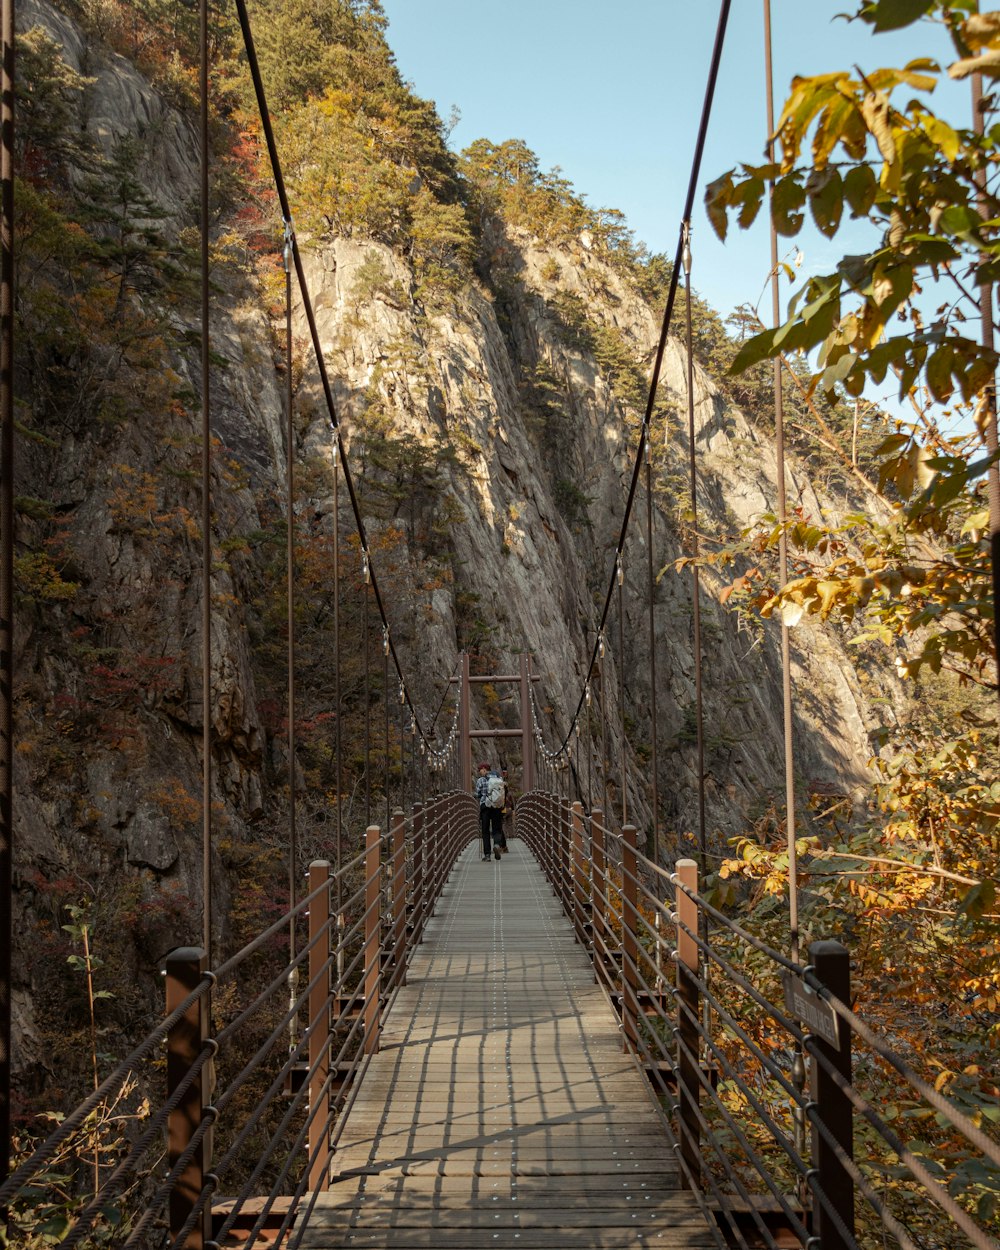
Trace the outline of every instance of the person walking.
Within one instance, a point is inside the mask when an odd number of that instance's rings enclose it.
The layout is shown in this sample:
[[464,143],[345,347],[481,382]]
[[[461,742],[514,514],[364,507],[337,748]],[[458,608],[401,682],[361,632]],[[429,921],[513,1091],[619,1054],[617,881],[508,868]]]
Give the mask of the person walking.
[[486,805],[492,842],[493,855],[496,860],[500,860],[505,841],[503,827],[503,817],[506,798],[506,788],[499,766],[495,766],[487,778],[486,788],[487,792]]
[[489,763],[481,762],[478,767],[478,775],[474,788],[474,793],[479,805],[479,819],[483,853],[481,858],[484,863],[491,859],[491,839],[492,823],[491,810],[487,804],[488,791]]
[[502,811],[501,838],[501,852],[504,854],[508,853],[508,835],[512,834],[513,797],[508,778],[508,773],[506,769],[502,769],[501,774],[504,784],[504,805]]

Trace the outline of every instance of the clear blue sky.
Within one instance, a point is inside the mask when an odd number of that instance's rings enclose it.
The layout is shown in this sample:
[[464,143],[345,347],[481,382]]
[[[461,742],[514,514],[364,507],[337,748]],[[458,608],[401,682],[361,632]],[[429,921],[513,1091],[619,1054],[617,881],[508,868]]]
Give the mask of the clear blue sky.
[[[450,142],[458,151],[476,138],[525,140],[545,170],[557,165],[591,205],[622,209],[637,237],[655,251],[674,253],[718,13],[712,0],[402,0],[382,0],[389,23],[388,38],[403,77],[446,118],[454,105],[462,112]],[[723,314],[742,302],[757,303],[770,266],[766,230],[736,231],[724,248],[716,239],[701,210],[703,185],[739,161],[759,160],[766,140],[762,0],[734,0],[696,205],[693,284]],[[775,41],[775,103],[779,111],[791,76],[859,65],[864,71],[930,54],[949,60],[943,32],[925,24],[901,34],[871,35],[868,27],[835,19],[838,12],[853,8],[850,0],[772,0]],[[845,248],[814,234],[802,241],[807,269],[823,271]],[[971,115],[967,86],[950,86],[935,106],[966,125]],[[783,253],[794,245],[778,240]]]

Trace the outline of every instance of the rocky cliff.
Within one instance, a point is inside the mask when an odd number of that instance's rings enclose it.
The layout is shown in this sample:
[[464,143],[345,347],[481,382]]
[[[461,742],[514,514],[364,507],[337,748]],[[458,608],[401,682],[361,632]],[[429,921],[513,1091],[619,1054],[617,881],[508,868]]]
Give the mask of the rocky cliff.
[[[103,340],[67,348],[59,335],[19,346],[18,539],[22,597],[17,630],[17,931],[26,938],[17,957],[18,1060],[27,1090],[51,1083],[62,1058],[52,1032],[68,982],[50,971],[63,948],[60,908],[79,897],[93,910],[99,947],[125,970],[110,1032],[127,1032],[148,1002],[150,979],[166,949],[197,936],[200,893],[200,577],[197,316],[191,293],[169,300],[154,283],[132,288],[125,311],[156,322],[141,346]],[[510,670],[519,652],[532,652],[552,747],[561,741],[586,676],[635,456],[635,423],[615,375],[593,350],[594,329],[610,330],[648,372],[660,326],[635,286],[581,237],[547,243],[487,212],[479,223],[475,274],[446,300],[423,301],[411,263],[395,248],[354,233],[302,240],[310,291],[397,649],[422,720],[430,724],[462,648],[484,672]],[[330,602],[328,553],[333,526],[331,435],[298,299],[294,316],[296,445],[285,447],[281,339],[258,261],[239,256],[226,231],[239,205],[218,205],[212,299],[212,417],[215,436],[212,676],[215,744],[217,915],[221,939],[229,937],[233,900],[262,881],[280,882],[288,771],[283,732],[280,552],[286,455],[298,464],[297,522],[310,615],[303,622],[303,699],[312,723],[300,765],[306,852],[324,849],[331,791],[318,760],[338,715],[349,730],[363,699],[356,655],[344,661],[343,707],[334,705],[330,655],[316,639]],[[690,574],[672,568],[685,551],[686,361],[680,343],[669,342],[653,433],[655,617],[661,822],[667,851],[695,824]],[[83,83],[73,98],[78,127],[107,162],[134,142],[132,172],[165,239],[190,243],[198,169],[193,121],[127,59],[104,47],[44,0],[28,0],[18,8],[22,28],[43,27]],[[705,682],[709,825],[715,842],[745,827],[781,789],[781,710],[777,628],[756,632],[719,604],[719,576],[705,573]],[[802,784],[850,794],[866,785],[867,711],[857,675],[837,635],[804,625],[793,631],[798,773]],[[647,554],[643,502],[626,541],[623,640],[612,613],[606,673],[611,788],[648,824],[650,714]],[[694,392],[702,529],[718,535],[775,506],[775,457],[769,444],[698,367]],[[346,566],[344,628],[357,639],[360,589],[351,517],[341,490],[339,519]],[[477,725],[516,724],[517,710],[490,691],[475,707]],[[791,489],[807,513],[826,506],[795,467]],[[44,313],[37,298],[26,309],[25,340]],[[356,800],[346,813],[348,838],[363,828]],[[47,582],[24,580],[44,556]],[[116,369],[112,394],[91,380]],[[99,390],[98,400],[77,411],[74,400]],[[70,291],[72,279],[55,275],[52,290]],[[625,716],[616,695],[624,672]]]

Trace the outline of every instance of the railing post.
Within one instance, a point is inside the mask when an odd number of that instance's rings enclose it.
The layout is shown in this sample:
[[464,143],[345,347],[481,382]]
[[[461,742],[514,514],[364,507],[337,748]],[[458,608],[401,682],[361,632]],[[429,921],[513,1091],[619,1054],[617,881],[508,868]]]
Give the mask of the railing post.
[[[167,1097],[173,1093],[201,1052],[209,1032],[208,995],[206,991],[167,1033]],[[169,1113],[167,1125],[168,1163],[171,1168],[188,1147],[192,1136],[202,1120],[208,1097],[210,1067],[205,1063],[176,1108]],[[187,1221],[203,1189],[204,1177],[210,1166],[210,1148],[206,1133],[178,1178],[169,1200],[169,1219],[171,1238],[176,1238]],[[166,963],[166,1014],[172,1013],[201,982],[207,963],[205,951],[200,948],[179,948],[168,955]],[[201,1250],[210,1235],[210,1210],[203,1210],[185,1243],[186,1250]]]
[[608,936],[605,920],[605,911],[607,892],[607,882],[603,820],[605,815],[600,808],[592,808],[590,816],[592,923],[593,933],[595,975],[607,985],[608,950],[607,945]]
[[639,999],[638,994],[638,892],[636,846],[637,832],[635,826],[627,824],[622,827],[622,975],[622,1013],[624,1049],[636,1052],[638,1048]]
[[[807,1046],[812,1053],[812,1095],[815,1106],[815,1116],[847,1157],[853,1159],[853,1116],[851,1102],[827,1067],[827,1063],[849,1086],[852,1079],[852,1041],[849,1023],[837,1016],[838,1045],[834,1047],[816,1034],[811,1036]],[[847,1233],[846,1238],[814,1191],[812,1233],[818,1239],[821,1250],[844,1250],[853,1245],[855,1202],[853,1178],[838,1156],[837,1148],[819,1131],[814,1120],[812,1138],[813,1183],[839,1217]],[[849,1004],[851,1000],[849,952],[840,942],[826,940],[812,943],[809,948],[809,957],[817,979],[841,1002]]]
[[553,796],[551,800],[557,829],[555,864],[556,886],[557,895],[566,915],[571,914],[568,902],[569,864],[567,818],[568,813],[560,798]]
[[420,941],[424,925],[424,839],[426,812],[432,804],[417,803],[414,807],[412,853],[409,911],[412,921],[410,941],[415,944]]
[[365,972],[364,1007],[364,1053],[373,1054],[378,1052],[381,976],[381,831],[378,825],[370,825],[366,831],[366,850],[365,863],[366,885],[365,900],[366,904],[365,949],[363,964]]
[[574,891],[573,866],[573,841],[572,832],[573,816],[570,803],[560,796],[557,800],[559,806],[562,835],[561,874],[562,884],[561,891],[564,910],[568,918],[573,919]]
[[[326,887],[310,902],[308,933],[311,944],[308,961],[309,981],[310,985],[308,1011],[310,1030],[308,1051],[309,1071],[309,1110],[314,1111],[324,1097],[323,1091],[328,1085],[331,1024],[330,1017],[330,976],[322,974],[329,961],[331,921],[330,862],[325,860],[315,860],[310,863],[308,875],[308,893],[312,894],[326,883]],[[308,1139],[310,1165],[309,1190],[325,1191],[329,1184],[329,1116],[320,1111],[310,1119]]]
[[421,894],[420,899],[420,922],[422,930],[429,916],[430,905],[436,889],[437,861],[441,849],[442,841],[449,837],[451,826],[451,814],[454,804],[452,796],[448,795],[435,805],[434,820],[422,822]]
[[693,935],[699,932],[698,908],[694,897],[698,892],[698,865],[693,859],[681,859],[676,862],[677,939],[677,994],[678,1016],[676,1028],[677,1041],[678,1139],[687,1181],[695,1190],[701,1187],[701,1168],[699,1109],[700,1097],[700,1050],[698,1028],[700,994],[698,985],[700,962],[700,953]]
[[574,925],[578,939],[585,947],[588,943],[587,922],[587,867],[584,843],[583,808],[581,802],[575,801],[571,807],[572,844],[571,845]]
[[[393,982],[398,985],[405,984],[406,950],[406,912],[405,819],[402,810],[397,810],[393,815],[392,840],[392,871],[393,961]],[[414,804],[413,809],[416,814],[420,804]]]

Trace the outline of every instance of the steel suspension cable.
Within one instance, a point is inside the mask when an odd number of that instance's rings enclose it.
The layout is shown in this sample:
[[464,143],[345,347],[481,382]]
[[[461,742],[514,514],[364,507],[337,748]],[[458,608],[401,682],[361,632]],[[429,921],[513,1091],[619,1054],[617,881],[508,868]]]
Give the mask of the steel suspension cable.
[[[607,817],[609,813],[607,779],[607,732],[605,708],[606,697],[605,676],[605,669],[603,658],[599,658],[597,664],[600,684],[601,743],[602,809]],[[603,641],[600,645],[603,653]]]
[[[361,508],[343,443],[340,423],[297,238],[293,227],[291,233],[292,254],[303,311],[308,327],[316,366],[330,423],[334,444],[338,451],[345,482],[359,536],[362,553],[369,554],[369,545]],[[285,222],[292,223],[291,210],[247,7],[246,0],[236,0],[236,7],[262,128],[282,217]],[[389,622],[375,570],[371,567],[371,587],[383,626],[387,627]],[[390,636],[390,653],[398,675],[405,688],[401,664]],[[415,708],[410,705],[419,730],[420,724]]]
[[655,602],[656,586],[653,555],[653,528],[651,442],[648,429],[644,432],[647,562],[650,685],[652,772],[652,845],[647,847],[655,864],[659,862],[658,740],[657,735],[657,721],[658,717],[655,618]]
[[0,102],[0,289],[0,1185],[7,1178],[11,1151],[11,1081],[13,890],[13,691],[14,429],[14,127],[15,43],[14,0],[2,0],[0,22],[3,56]]
[[[789,628],[782,616],[780,624],[786,837],[788,868],[789,928],[789,953],[793,962],[799,963],[800,948],[794,744],[793,739],[793,714]],[[779,584],[787,585],[789,571],[787,525],[788,518],[785,451],[782,362],[776,357],[773,367],[776,469],[779,534]],[[773,93],[773,44],[770,0],[763,0],[767,138],[766,152],[769,162],[774,162],[775,119]],[[772,321],[775,328],[781,324],[777,233],[772,210],[769,226],[771,275]],[[796,1040],[794,1047],[793,1071],[799,1088],[804,1088],[806,1071],[801,1042]],[[800,1108],[796,1104],[795,1113],[797,1142],[804,1150],[805,1120]],[[773,210],[774,180],[769,183],[769,201]]]
[[[790,647],[790,637],[788,625],[782,620],[780,624],[786,820],[786,841],[788,858],[789,892],[790,958],[795,962],[799,961],[799,936],[793,734]],[[773,363],[778,520],[779,524],[779,582],[783,587],[788,581],[788,541],[785,527],[788,519],[786,481],[782,368],[780,359]],[[765,65],[768,161],[774,161],[774,116],[771,7],[770,0],[764,0]],[[780,325],[779,271],[777,233],[772,215],[770,227],[772,318],[775,328]],[[774,181],[769,184],[769,199],[773,201]]]
[[342,861],[342,720],[341,685],[340,612],[340,553],[339,508],[340,448],[338,440],[334,445],[333,458],[333,471],[334,475],[333,540],[334,589],[333,598],[334,630],[334,669],[335,733],[335,784],[336,792],[335,815],[335,861],[337,885],[335,905],[339,913],[341,907],[342,891],[341,865]]
[[[616,549],[616,557],[622,554],[642,467],[645,439],[650,427],[667,342],[672,319],[682,261],[685,236],[690,223],[714,98],[732,0],[721,0],[716,30],[682,216],[680,233],[672,266],[667,298],[651,375],[646,407],[641,424],[639,446],[635,459]],[[607,621],[615,585],[614,571],[609,582],[598,630],[599,639]],[[582,692],[571,723],[579,716],[583,700]],[[597,657],[597,643],[590,658],[592,666]]]
[[700,553],[700,543],[697,498],[697,461],[695,443],[693,334],[692,327],[692,307],[690,223],[686,223],[684,234],[683,261],[686,286],[686,350],[687,414],[690,506],[691,520],[693,649],[695,682],[696,757],[697,768],[699,873],[703,879],[707,872],[707,844],[705,804],[704,724],[702,679],[703,665],[700,603],[700,572],[698,564]]
[[364,680],[364,765],[365,787],[365,821],[366,829],[371,823],[371,788],[370,765],[371,719],[370,666],[369,609],[369,589],[367,578],[362,588],[363,600],[363,642]]
[[622,794],[621,798],[622,818],[623,827],[628,821],[627,782],[626,770],[627,750],[625,727],[626,707],[625,674],[625,631],[623,598],[624,594],[624,568],[623,561],[624,553],[620,553],[616,575],[617,584],[619,651],[618,659],[620,707],[620,763]]
[[212,656],[211,637],[212,615],[212,515],[211,477],[212,465],[210,387],[209,264],[209,219],[208,0],[199,0],[200,185],[201,377],[202,501],[201,516],[202,538],[202,713],[203,723],[202,746],[202,884],[203,890],[202,943],[209,965],[212,955],[211,851],[212,847]]
[[[998,697],[1000,697],[1000,460],[1000,436],[998,432],[996,381],[994,373],[986,389],[986,412],[985,439],[990,459],[987,482],[989,520],[992,594],[994,615],[994,640]],[[994,285],[991,281],[980,284],[981,344],[991,353],[994,346],[993,297]],[[985,135],[985,122],[981,72],[971,75],[974,132],[981,138]],[[978,206],[981,215],[987,219],[990,215],[986,197],[987,183],[986,169],[984,164],[973,175],[978,191]]]
[[388,829],[390,824],[389,767],[390,739],[390,706],[388,658],[389,654],[388,641],[388,635],[386,634],[386,644],[383,648],[384,694],[384,740],[385,746],[383,770],[383,774],[385,797],[385,828]]
[[406,734],[402,720],[406,711],[406,692],[400,681],[399,720],[399,806],[406,811]]
[[[286,557],[287,701],[287,729],[289,788],[289,945],[290,961],[294,964],[296,923],[294,913],[297,891],[296,761],[296,742],[295,721],[296,717],[295,588],[295,528],[294,421],[292,367],[292,304],[290,223],[286,223],[284,254],[285,284],[286,428]],[[294,997],[294,979],[291,988]]]
[[591,708],[591,700],[590,681],[592,674],[592,669],[585,686],[585,712],[587,731],[587,776],[588,812],[593,812],[593,790],[592,777],[593,755],[593,728]]

